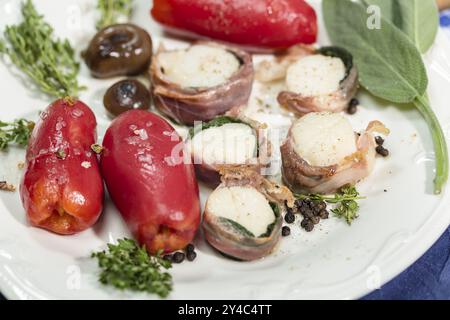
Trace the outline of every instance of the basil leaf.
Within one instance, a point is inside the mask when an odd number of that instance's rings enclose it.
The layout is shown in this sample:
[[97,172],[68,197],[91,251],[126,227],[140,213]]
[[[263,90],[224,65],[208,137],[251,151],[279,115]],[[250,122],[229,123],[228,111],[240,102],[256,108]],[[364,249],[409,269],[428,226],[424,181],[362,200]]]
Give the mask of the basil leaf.
[[439,14],[436,2],[435,0],[362,0],[368,5],[376,5],[380,7],[382,17],[390,21],[407,35],[420,51],[421,53],[425,53],[433,44],[435,40],[439,26]]
[[333,43],[346,48],[353,56],[360,72],[360,82],[366,89],[376,96],[397,103],[411,103],[416,98],[425,94],[428,83],[426,72],[420,53],[408,38],[390,22],[381,18],[382,25],[380,29],[368,29],[367,22],[369,17],[364,5],[347,0],[323,0],[323,12],[327,29]]

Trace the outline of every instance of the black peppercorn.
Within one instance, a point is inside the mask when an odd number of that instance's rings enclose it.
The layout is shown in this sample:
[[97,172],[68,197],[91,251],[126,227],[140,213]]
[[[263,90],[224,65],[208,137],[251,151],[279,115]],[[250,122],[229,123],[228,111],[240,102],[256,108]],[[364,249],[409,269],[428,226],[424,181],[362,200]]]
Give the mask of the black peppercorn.
[[389,155],[389,151],[385,148],[382,146],[380,145],[376,147],[376,152],[380,155],[384,157],[388,157]]
[[287,206],[286,205],[286,210],[288,214],[294,214],[294,209]]
[[313,211],[315,215],[318,215],[322,209],[321,206],[320,206],[317,204],[315,204],[313,208]]
[[308,208],[307,210],[306,208],[306,210],[302,212],[302,214],[305,218],[309,218],[309,219],[313,217],[314,215],[313,211],[312,210]]
[[385,141],[382,137],[378,136],[376,138],[375,136],[375,141],[378,146],[382,146],[383,145]]
[[326,210],[324,209],[320,211],[319,216],[322,219],[328,219],[329,217],[329,212]]
[[304,228],[307,232],[311,232],[314,228],[314,225],[310,219],[306,219],[306,217],[301,223],[301,227]]
[[177,252],[173,254],[172,262],[178,264],[183,262],[185,258],[185,254],[181,252]]
[[195,251],[188,251],[186,255],[186,259],[189,261],[191,261],[195,260],[195,259],[197,255]]
[[347,109],[347,113],[351,115],[355,114],[356,113],[358,108],[359,102],[356,98],[353,98],[350,102]]
[[323,210],[326,209],[327,205],[324,201],[320,201],[319,203],[318,201],[317,207],[321,209],[319,210]]
[[285,237],[290,235],[291,231],[289,227],[287,226],[283,226],[282,231],[282,236]]
[[291,212],[287,212],[285,216],[285,218],[284,218],[286,223],[291,224],[295,222],[295,215]]
[[310,219],[313,224],[316,225],[320,222],[320,218],[319,216],[315,216]]
[[192,244],[188,244],[185,249],[187,253],[188,252],[193,252],[195,250],[195,246]]

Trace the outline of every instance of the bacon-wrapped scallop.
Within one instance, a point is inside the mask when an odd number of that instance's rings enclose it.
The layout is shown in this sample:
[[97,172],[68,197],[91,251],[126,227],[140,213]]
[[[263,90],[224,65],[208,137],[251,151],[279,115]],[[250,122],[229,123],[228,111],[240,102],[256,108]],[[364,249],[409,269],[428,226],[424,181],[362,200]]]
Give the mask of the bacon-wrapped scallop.
[[263,130],[264,126],[250,119],[242,119],[225,116],[220,116],[200,126],[194,127],[190,132],[190,136],[189,147],[196,171],[197,178],[212,188],[216,188],[220,183],[219,166],[228,165],[242,166],[257,171],[267,165],[269,160],[271,149],[270,142],[265,138]]
[[247,104],[251,92],[254,73],[251,55],[242,50],[211,42],[202,41],[195,44],[186,49],[167,51],[161,48],[153,59],[150,70],[152,82],[152,91],[155,105],[159,111],[181,124],[193,125],[195,121],[208,121],[233,109],[237,109]]
[[389,130],[379,121],[371,121],[366,130],[360,134],[355,133],[348,120],[339,114],[327,113],[309,113],[296,121],[291,127],[287,139],[281,148],[283,179],[290,189],[299,192],[327,194],[334,193],[342,187],[349,184],[353,184],[370,175],[375,161],[376,153],[376,146],[374,133],[389,134]]
[[285,203],[291,206],[295,205],[292,193],[285,187],[278,186],[267,180],[254,171],[235,167],[224,167],[227,172],[221,171],[222,177],[222,183],[209,197],[206,204],[202,225],[206,239],[212,246],[224,254],[237,259],[247,261],[259,259],[271,252],[279,241],[281,235],[282,219],[282,212]]
[[358,71],[354,64],[352,55],[344,49],[337,47],[324,47],[317,50],[307,46],[296,46],[287,51],[285,55],[279,57],[274,61],[263,61],[259,66],[257,72],[257,79],[261,81],[266,82],[285,79],[286,89],[278,94],[278,102],[284,107],[300,115],[312,112],[339,112],[345,109],[358,90]]

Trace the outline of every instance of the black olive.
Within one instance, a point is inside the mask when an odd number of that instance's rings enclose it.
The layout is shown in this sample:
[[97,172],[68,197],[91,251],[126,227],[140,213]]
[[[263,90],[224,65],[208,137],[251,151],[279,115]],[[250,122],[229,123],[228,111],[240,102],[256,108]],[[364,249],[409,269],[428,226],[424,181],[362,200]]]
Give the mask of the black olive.
[[128,79],[117,82],[106,91],[103,101],[105,107],[112,115],[116,116],[124,112],[134,109],[141,109],[146,110],[150,108],[150,93],[144,85],[136,80]]
[[152,53],[152,41],[150,35],[143,29],[132,24],[116,24],[107,27],[99,31],[93,38],[84,54],[84,58],[88,67],[91,71],[92,76],[99,78],[108,78],[117,76],[136,75],[146,71],[150,64]]

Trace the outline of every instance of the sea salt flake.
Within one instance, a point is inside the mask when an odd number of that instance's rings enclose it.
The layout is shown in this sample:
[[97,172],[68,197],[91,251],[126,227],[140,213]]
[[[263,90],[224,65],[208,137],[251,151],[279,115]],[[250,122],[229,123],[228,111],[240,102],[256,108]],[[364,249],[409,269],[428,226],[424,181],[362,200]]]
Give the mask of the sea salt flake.
[[71,113],[74,118],[78,118],[84,115],[84,112],[81,110],[76,108],[71,112],[73,113]]
[[141,129],[139,130],[135,130],[134,133],[135,134],[139,136],[142,140],[147,140],[148,138],[148,134],[146,130],[145,129]]
[[87,161],[85,161],[81,163],[81,165],[84,169],[85,167],[86,169],[91,168],[92,165],[91,162]]

